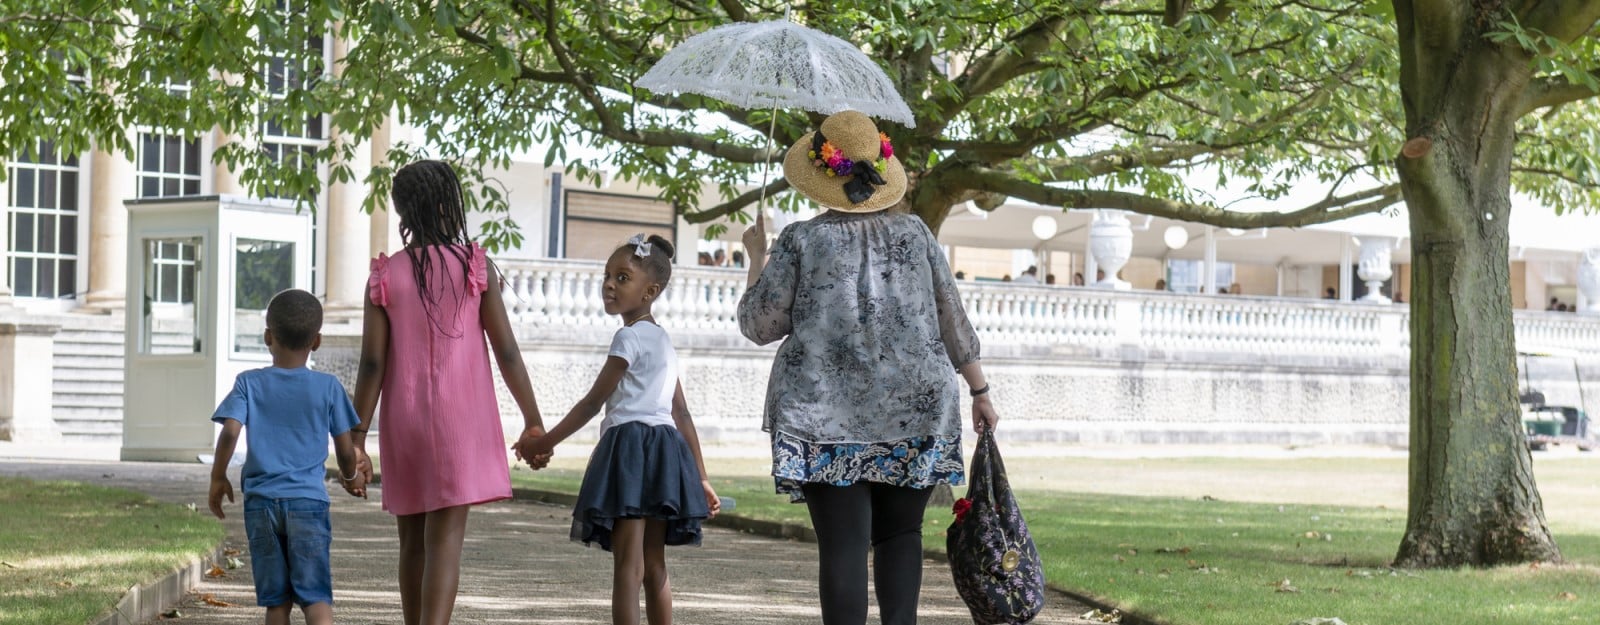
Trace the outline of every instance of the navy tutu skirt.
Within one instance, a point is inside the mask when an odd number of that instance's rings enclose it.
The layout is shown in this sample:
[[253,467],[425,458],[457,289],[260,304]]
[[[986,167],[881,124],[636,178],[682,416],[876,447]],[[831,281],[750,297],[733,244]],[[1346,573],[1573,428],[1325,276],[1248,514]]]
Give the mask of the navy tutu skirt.
[[701,522],[710,515],[694,455],[681,434],[675,427],[632,422],[612,427],[605,432],[590,458],[575,508],[571,534],[573,540],[612,551],[611,536],[615,520],[637,518],[667,520],[666,545],[699,545],[701,541]]

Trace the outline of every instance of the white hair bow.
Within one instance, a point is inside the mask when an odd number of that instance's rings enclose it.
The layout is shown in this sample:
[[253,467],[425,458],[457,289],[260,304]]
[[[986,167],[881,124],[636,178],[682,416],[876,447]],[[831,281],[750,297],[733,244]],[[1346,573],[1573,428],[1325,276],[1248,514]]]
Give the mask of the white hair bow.
[[653,244],[648,242],[645,234],[641,233],[633,236],[627,243],[636,247],[635,256],[643,258],[651,255]]

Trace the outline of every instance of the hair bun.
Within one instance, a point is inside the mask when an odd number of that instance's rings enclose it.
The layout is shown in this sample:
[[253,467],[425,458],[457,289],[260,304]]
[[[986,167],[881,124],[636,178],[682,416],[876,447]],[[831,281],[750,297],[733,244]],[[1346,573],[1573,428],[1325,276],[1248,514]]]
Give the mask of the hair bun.
[[670,259],[674,256],[674,245],[664,237],[652,234],[646,239],[655,249]]

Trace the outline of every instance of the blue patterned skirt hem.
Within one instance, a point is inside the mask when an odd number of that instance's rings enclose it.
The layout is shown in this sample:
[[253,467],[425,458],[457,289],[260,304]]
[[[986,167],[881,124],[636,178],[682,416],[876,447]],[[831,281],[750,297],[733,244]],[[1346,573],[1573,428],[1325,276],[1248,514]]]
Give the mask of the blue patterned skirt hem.
[[673,426],[649,425],[634,422],[611,427],[603,435],[591,456],[574,510],[570,536],[572,540],[611,551],[611,535],[617,520],[639,518],[667,521],[666,545],[697,545],[701,543],[702,521],[710,515],[696,462],[684,438]]
[[881,443],[819,443],[807,441],[776,431],[773,435],[773,473],[776,491],[781,494],[788,494],[794,503],[804,502],[801,486],[807,483],[846,486],[860,482],[873,482],[913,488],[926,488],[941,483],[959,485],[963,483],[965,470],[960,437],[921,436]]

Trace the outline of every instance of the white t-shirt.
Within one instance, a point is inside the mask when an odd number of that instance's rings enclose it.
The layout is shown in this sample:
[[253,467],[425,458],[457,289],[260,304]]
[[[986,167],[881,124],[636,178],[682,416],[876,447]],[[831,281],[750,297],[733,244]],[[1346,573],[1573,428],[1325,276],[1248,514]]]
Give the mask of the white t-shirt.
[[672,404],[679,376],[676,354],[664,329],[649,321],[640,321],[617,330],[607,355],[618,357],[628,362],[628,368],[612,395],[608,398],[606,415],[601,424],[602,432],[614,426],[631,422],[641,422],[647,425],[662,425],[675,426],[672,414]]

